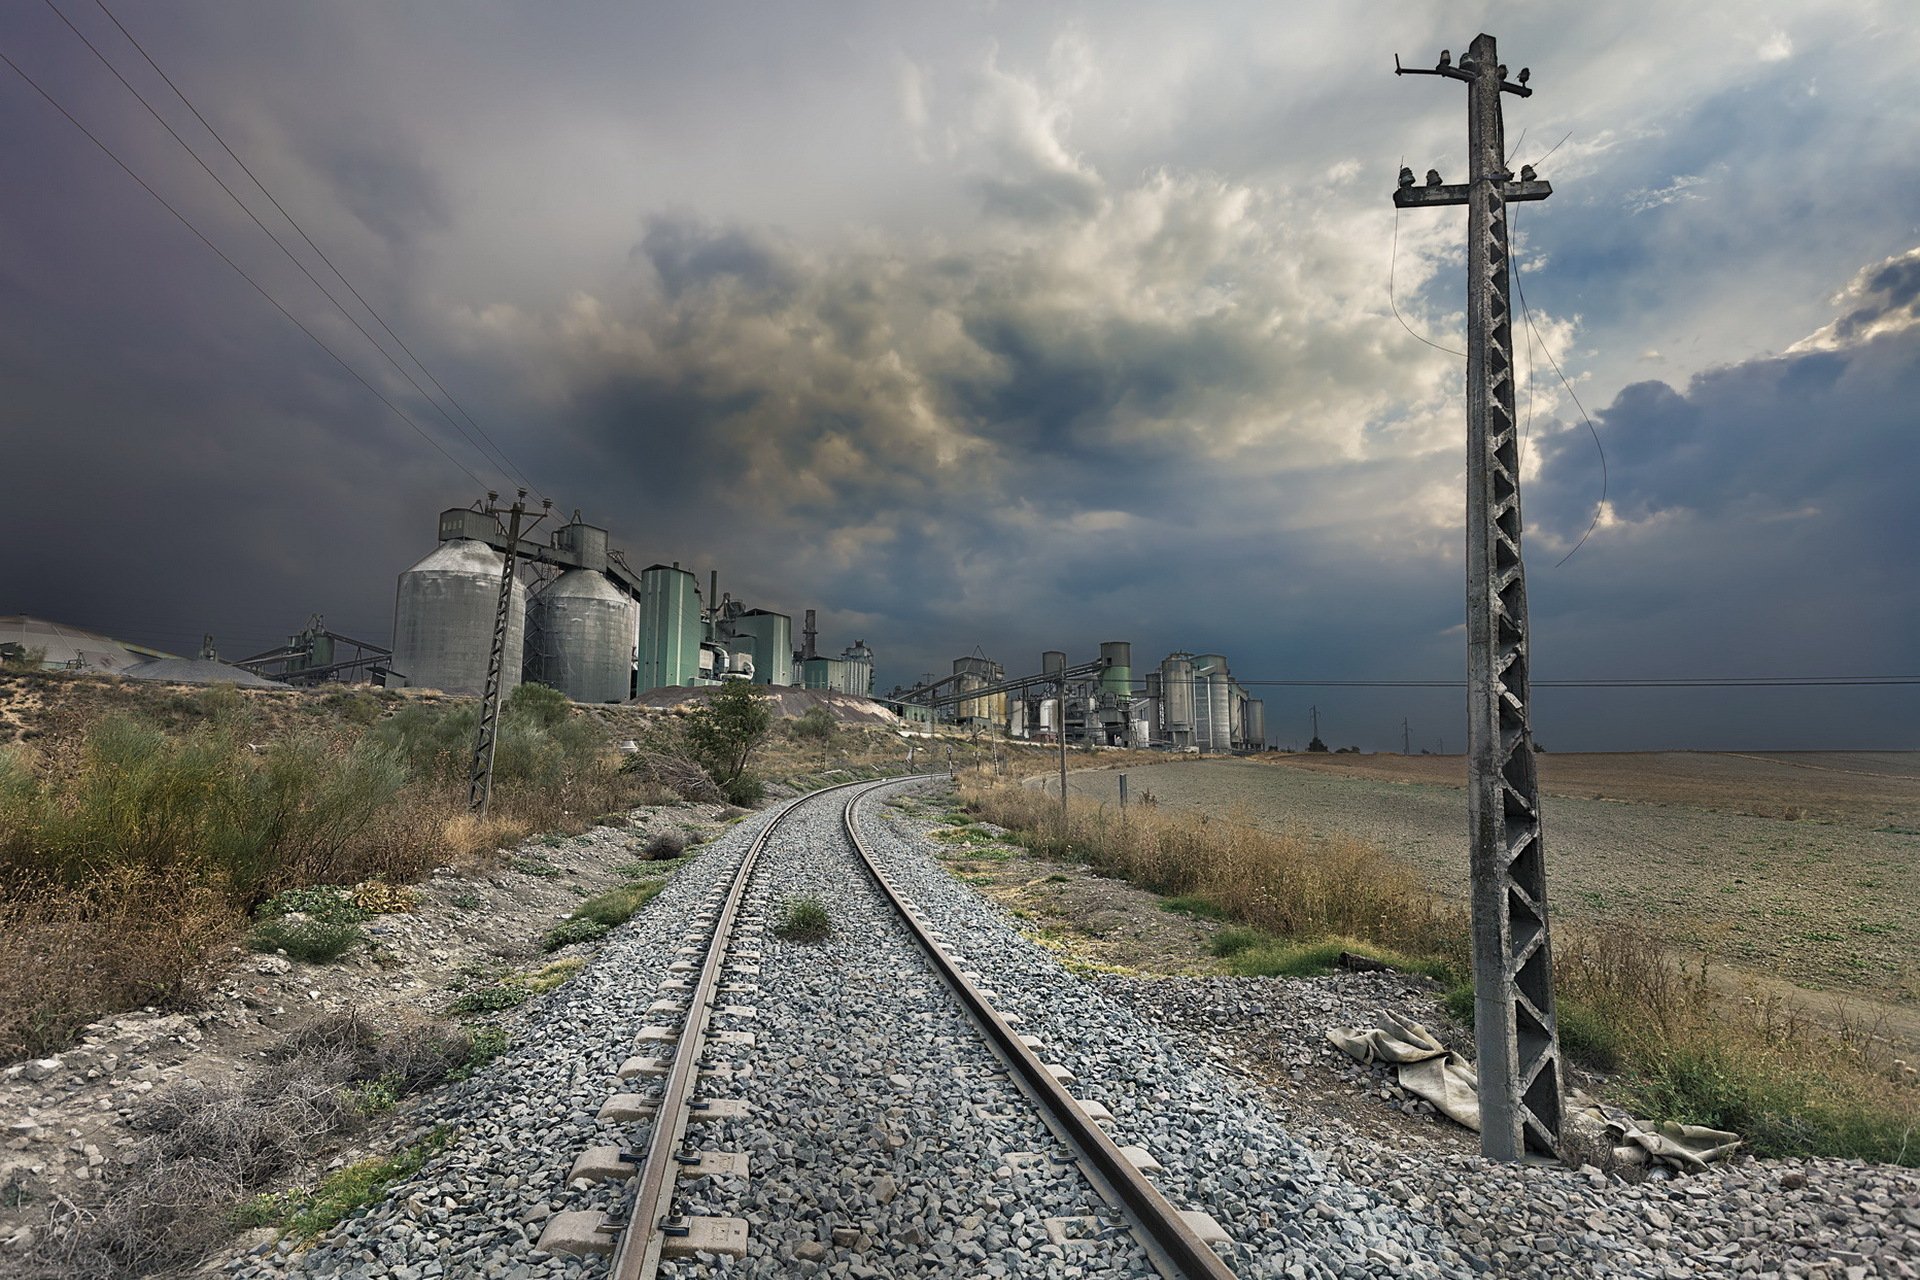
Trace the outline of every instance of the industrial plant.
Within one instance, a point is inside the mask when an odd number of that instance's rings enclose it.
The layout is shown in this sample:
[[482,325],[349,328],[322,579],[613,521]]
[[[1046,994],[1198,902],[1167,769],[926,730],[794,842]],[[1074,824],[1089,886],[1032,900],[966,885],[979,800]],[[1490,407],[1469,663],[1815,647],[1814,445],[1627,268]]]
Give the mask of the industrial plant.
[[16,663],[31,654],[48,669],[86,669],[138,678],[263,685],[361,681],[479,696],[485,688],[498,632],[503,693],[524,681],[548,686],[581,703],[624,703],[661,689],[711,686],[730,681],[825,691],[873,701],[907,723],[1031,741],[1223,754],[1266,750],[1265,705],[1233,677],[1224,654],[1175,652],[1137,676],[1128,641],[1104,642],[1097,658],[1074,665],[1060,649],[1043,652],[1033,672],[1015,676],[979,650],[952,660],[952,673],[876,695],[874,650],[858,638],[835,655],[821,651],[815,609],[805,609],[797,644],[791,614],[733,599],[710,569],[705,583],[678,562],[637,568],[577,511],[542,540],[512,535],[495,508],[478,503],[439,514],[435,549],[398,575],[391,649],[333,631],[317,613],[282,645],[232,662],[220,661],[210,635],[196,658],[187,659],[31,618],[0,619],[0,656]]
[[[675,562],[636,570],[620,551],[609,546],[607,530],[585,523],[577,513],[542,543],[523,537],[513,546],[516,568],[507,605],[504,652],[523,659],[503,665],[503,686],[509,689],[523,680],[546,685],[579,702],[621,703],[653,688],[711,685],[729,680],[830,690],[867,698],[873,694],[874,654],[859,639],[834,658],[819,653],[814,610],[807,610],[800,648],[793,647],[791,615],[746,605],[719,591],[717,570],[710,572],[704,597],[696,574]],[[436,550],[400,574],[396,596],[393,649],[385,664],[385,683],[477,694],[485,685],[499,610],[509,536],[493,512],[476,508],[455,508],[440,514]]]

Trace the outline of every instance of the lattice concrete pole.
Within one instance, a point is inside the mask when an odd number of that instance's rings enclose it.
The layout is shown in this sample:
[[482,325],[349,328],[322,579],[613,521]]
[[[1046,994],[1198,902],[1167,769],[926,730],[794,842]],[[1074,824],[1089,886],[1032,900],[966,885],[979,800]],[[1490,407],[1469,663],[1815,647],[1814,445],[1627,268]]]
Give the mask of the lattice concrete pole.
[[496,748],[506,642],[509,626],[518,547],[527,491],[522,489],[510,510],[510,521],[487,676],[479,713],[479,725],[470,771],[470,810],[484,818],[489,805]]
[[1506,170],[1501,94],[1529,95],[1524,69],[1517,84],[1508,83],[1491,35],[1481,34],[1455,70],[1443,63],[1434,73],[1468,81],[1470,174],[1465,189],[1442,187],[1431,173],[1424,191],[1403,171],[1397,204],[1465,203],[1468,207],[1467,532],[1469,787],[1477,1049],[1484,1153],[1493,1159],[1515,1160],[1528,1150],[1551,1153],[1559,1147],[1562,1116],[1561,1066],[1554,1006],[1539,795],[1531,734],[1528,621],[1522,553],[1506,206],[1510,200],[1543,199],[1551,190],[1526,170],[1517,183]]

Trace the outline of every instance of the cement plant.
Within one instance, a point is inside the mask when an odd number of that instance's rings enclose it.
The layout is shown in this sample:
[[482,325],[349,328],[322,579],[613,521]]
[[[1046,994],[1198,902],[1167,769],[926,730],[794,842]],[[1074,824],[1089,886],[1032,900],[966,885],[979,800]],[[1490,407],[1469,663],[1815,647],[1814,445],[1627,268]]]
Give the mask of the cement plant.
[[1245,754],[1268,749],[1264,704],[1235,679],[1225,654],[1175,651],[1136,675],[1129,641],[1101,641],[1096,658],[1074,663],[1065,650],[1046,650],[1030,674],[1008,676],[1008,666],[979,652],[953,658],[951,674],[877,692],[874,649],[859,637],[832,656],[821,650],[814,608],[806,608],[796,644],[792,614],[742,601],[720,589],[718,570],[708,570],[704,591],[697,572],[676,562],[639,568],[578,512],[540,541],[523,536],[514,544],[498,510],[479,502],[440,513],[435,548],[398,575],[391,648],[330,631],[319,614],[282,646],[230,662],[221,661],[210,635],[197,657],[182,658],[31,618],[0,618],[0,650],[38,653],[48,669],[90,670],[158,681],[255,685],[348,682],[480,696],[487,682],[510,544],[516,562],[504,606],[502,693],[523,682],[547,686],[582,704],[648,703],[655,690],[709,687],[730,681],[825,691],[870,701],[908,724],[946,726],[1013,739],[1096,747],[1124,747],[1204,754]]

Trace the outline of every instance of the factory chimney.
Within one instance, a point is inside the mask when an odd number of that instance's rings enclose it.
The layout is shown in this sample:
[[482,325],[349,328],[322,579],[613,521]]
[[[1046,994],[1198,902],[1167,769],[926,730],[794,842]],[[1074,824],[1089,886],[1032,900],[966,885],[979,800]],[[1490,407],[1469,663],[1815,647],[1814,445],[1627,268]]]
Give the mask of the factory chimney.
[[803,632],[803,647],[800,657],[804,660],[817,657],[816,646],[816,611],[810,608],[806,611]]

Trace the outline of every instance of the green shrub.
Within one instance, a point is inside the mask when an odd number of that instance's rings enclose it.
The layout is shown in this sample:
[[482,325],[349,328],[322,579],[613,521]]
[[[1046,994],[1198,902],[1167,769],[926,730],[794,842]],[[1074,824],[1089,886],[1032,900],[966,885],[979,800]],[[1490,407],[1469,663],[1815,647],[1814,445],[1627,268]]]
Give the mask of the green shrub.
[[815,706],[792,723],[792,732],[795,737],[826,743],[831,742],[837,726],[836,718],[823,707]]
[[763,793],[763,784],[746,774],[749,761],[770,732],[774,717],[764,688],[746,681],[726,681],[713,690],[705,704],[684,718],[681,729],[688,755],[702,766],[733,805],[756,803]]
[[284,890],[266,901],[256,911],[256,916],[263,920],[299,913],[318,921],[333,923],[360,923],[370,918],[372,914],[359,906],[347,890],[331,885],[311,885]]
[[356,922],[276,917],[260,921],[255,927],[249,941],[252,950],[265,952],[284,951],[289,957],[311,963],[327,963],[339,958],[365,937],[361,927]]
[[775,931],[781,937],[794,942],[815,942],[823,940],[832,932],[831,920],[825,906],[818,897],[811,895],[787,898],[781,907],[781,917]]
[[452,1079],[464,1079],[505,1052],[510,1044],[510,1038],[504,1028],[488,1024],[476,1027],[470,1035],[468,1053],[463,1062],[448,1076]]
[[547,931],[542,940],[543,949],[550,952],[571,944],[595,941],[604,937],[611,931],[609,926],[596,920],[584,919],[570,919]]

